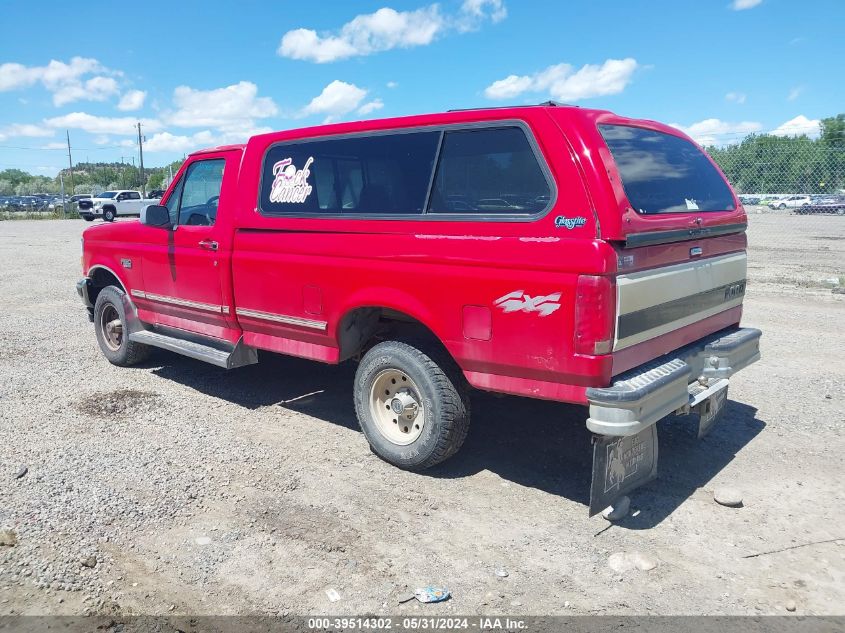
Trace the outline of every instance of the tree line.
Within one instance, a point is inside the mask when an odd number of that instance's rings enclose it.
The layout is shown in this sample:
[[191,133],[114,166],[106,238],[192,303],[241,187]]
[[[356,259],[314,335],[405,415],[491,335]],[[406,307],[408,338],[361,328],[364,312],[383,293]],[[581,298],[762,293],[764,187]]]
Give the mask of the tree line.
[[820,136],[814,139],[805,135],[786,137],[763,134],[751,134],[737,144],[720,147],[713,146],[705,148],[723,171],[735,189],[740,193],[779,194],[831,194],[845,192],[845,113],[823,119],[820,123]]
[[[117,162],[106,163],[102,162],[85,162],[74,165],[72,178],[69,168],[63,169],[54,177],[30,174],[19,169],[7,169],[0,172],[0,196],[27,195],[38,193],[60,194],[63,181],[65,194],[94,194],[105,190],[124,189],[141,189],[141,180],[140,169],[134,165]],[[164,188],[164,184],[169,182],[171,171],[174,176],[184,161],[180,159],[162,167],[145,168],[144,172],[146,191]]]

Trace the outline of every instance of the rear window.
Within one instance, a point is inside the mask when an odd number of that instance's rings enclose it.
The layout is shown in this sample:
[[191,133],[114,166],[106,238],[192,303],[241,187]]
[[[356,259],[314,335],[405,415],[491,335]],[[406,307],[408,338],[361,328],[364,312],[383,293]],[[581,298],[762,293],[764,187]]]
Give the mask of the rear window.
[[691,142],[673,135],[637,127],[618,125],[598,125],[599,129],[612,155],[618,169],[627,198],[635,210],[642,214],[682,213],[735,210],[732,192],[722,177],[707,157]]

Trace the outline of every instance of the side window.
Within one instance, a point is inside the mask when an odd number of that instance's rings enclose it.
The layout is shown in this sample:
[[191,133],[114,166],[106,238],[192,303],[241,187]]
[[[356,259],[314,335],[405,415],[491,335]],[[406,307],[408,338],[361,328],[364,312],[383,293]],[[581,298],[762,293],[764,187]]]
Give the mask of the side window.
[[183,176],[172,190],[164,206],[168,208],[171,224],[175,226],[178,222],[178,218],[179,204],[184,183],[184,178]]
[[440,133],[427,131],[344,138],[272,146],[265,157],[260,196],[260,210],[267,214],[422,214],[432,171]]
[[178,225],[213,225],[216,218],[225,163],[225,159],[200,160],[191,164],[186,173],[181,189],[181,199],[178,212]]
[[140,193],[136,192],[129,192],[126,194],[126,198],[132,200],[137,200],[141,199],[141,197]]
[[537,213],[548,206],[550,199],[550,188],[523,129],[516,127],[451,131],[446,131],[429,204],[428,213],[525,214]]

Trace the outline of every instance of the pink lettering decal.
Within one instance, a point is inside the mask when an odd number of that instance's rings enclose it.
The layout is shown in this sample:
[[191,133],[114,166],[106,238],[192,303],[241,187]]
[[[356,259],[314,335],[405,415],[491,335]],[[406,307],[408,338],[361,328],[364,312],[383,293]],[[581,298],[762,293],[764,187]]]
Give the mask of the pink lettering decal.
[[302,169],[297,169],[293,163],[292,158],[286,158],[275,163],[272,170],[274,177],[269,197],[270,202],[281,203],[304,203],[314,188],[307,182],[310,175],[310,167],[314,160],[313,156],[309,157]]

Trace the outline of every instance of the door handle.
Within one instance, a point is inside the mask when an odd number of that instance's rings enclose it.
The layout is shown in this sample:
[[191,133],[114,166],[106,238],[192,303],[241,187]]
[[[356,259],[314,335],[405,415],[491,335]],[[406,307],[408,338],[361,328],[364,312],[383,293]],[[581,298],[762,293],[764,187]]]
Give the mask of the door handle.
[[219,246],[218,242],[213,240],[208,239],[204,239],[198,243],[199,247],[207,250],[216,251],[218,250]]

